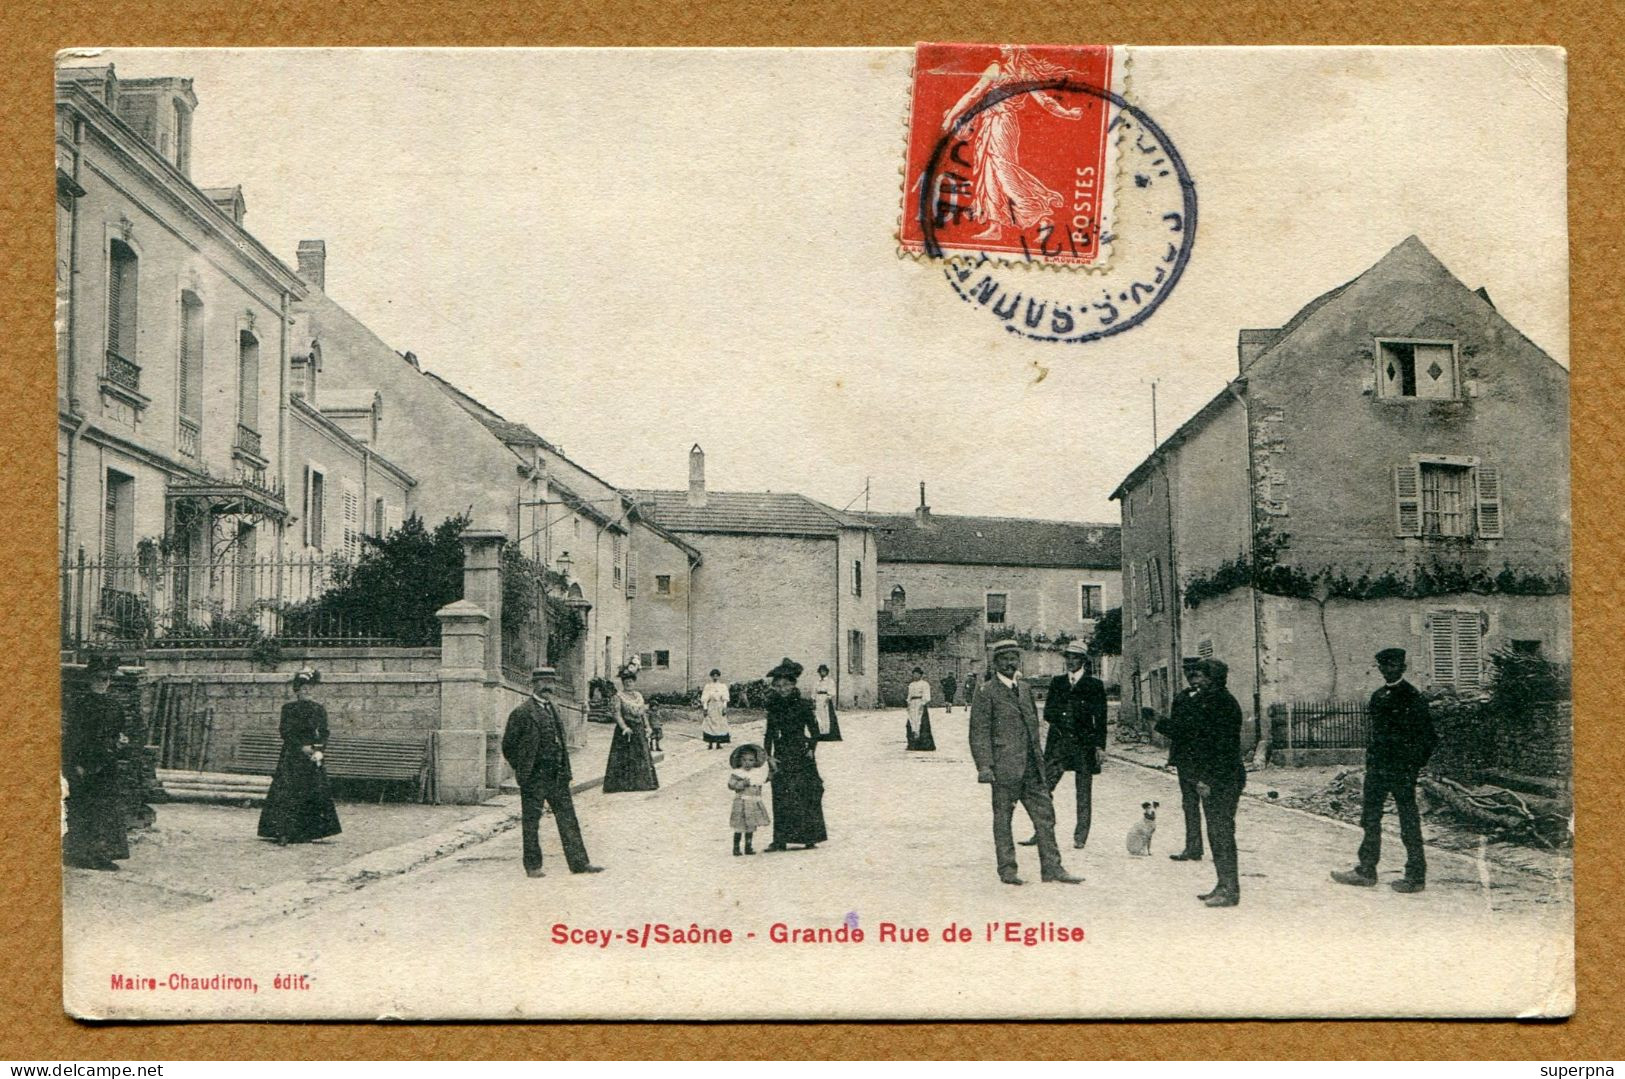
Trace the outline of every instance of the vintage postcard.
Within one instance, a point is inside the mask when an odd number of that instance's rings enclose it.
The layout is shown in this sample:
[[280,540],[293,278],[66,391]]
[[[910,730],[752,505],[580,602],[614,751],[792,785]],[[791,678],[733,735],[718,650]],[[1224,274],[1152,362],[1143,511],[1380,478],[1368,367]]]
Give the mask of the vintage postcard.
[[1566,57],[1558,48],[1182,48],[946,40],[903,49],[69,50],[55,66],[65,1009],[82,1019],[889,1019],[1155,1017],[1555,1017],[1574,1011]]

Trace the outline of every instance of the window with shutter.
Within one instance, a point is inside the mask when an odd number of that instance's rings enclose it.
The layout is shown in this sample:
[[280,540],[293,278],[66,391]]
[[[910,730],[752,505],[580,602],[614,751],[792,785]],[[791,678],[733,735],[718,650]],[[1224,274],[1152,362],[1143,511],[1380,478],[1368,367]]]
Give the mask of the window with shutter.
[[308,544],[319,549],[325,547],[325,475],[312,467],[310,471],[310,487],[308,497]]
[[343,486],[342,512],[343,532],[343,552],[346,559],[354,560],[359,552],[359,545],[361,524],[360,517],[360,496],[355,487],[346,482]]
[[188,291],[182,293],[181,310],[182,322],[180,338],[180,356],[178,377],[179,413],[183,418],[195,421],[199,418],[201,399],[201,381],[204,352],[203,345],[203,305],[196,295]]
[[387,529],[386,522],[386,509],[384,499],[380,497],[374,500],[372,519],[372,535],[381,537],[386,534]]
[[243,330],[239,336],[239,424],[253,434],[258,432],[259,377],[259,344],[254,335]]
[[132,247],[114,239],[109,248],[107,351],[130,362],[138,362],[137,349],[138,259]]
[[1426,536],[1466,536],[1470,534],[1468,507],[1466,501],[1469,478],[1468,467],[1433,463],[1423,463],[1418,466],[1421,500],[1421,533]]
[[638,577],[638,560],[636,551],[628,551],[626,565],[626,596],[631,597],[636,596]]
[[1420,536],[1421,532],[1421,504],[1419,466],[1413,463],[1394,465],[1393,481],[1396,509],[1396,535],[1404,537]]
[[1429,635],[1431,647],[1431,671],[1433,685],[1455,688],[1476,688],[1482,684],[1484,672],[1483,653],[1483,617],[1479,611],[1439,610],[1429,614]]
[[1379,341],[1377,351],[1377,385],[1381,398],[1455,399],[1458,395],[1454,344],[1446,342],[1393,341]]
[[1474,471],[1477,514],[1477,534],[1484,538],[1499,538],[1503,536],[1502,487],[1498,467],[1480,464]]

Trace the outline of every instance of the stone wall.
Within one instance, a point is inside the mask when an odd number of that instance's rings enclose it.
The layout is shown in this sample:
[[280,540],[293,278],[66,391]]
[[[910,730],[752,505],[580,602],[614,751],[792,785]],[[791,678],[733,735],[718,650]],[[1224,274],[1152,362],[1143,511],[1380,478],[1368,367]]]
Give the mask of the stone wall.
[[191,649],[150,651],[142,662],[150,678],[196,684],[199,706],[211,710],[213,719],[203,771],[230,771],[238,739],[245,730],[277,731],[281,707],[292,699],[291,673],[307,665],[321,671],[322,679],[312,696],[327,709],[333,734],[430,733],[440,724],[439,650],[434,648],[373,648],[365,649],[313,649],[287,653],[269,670],[240,650]]

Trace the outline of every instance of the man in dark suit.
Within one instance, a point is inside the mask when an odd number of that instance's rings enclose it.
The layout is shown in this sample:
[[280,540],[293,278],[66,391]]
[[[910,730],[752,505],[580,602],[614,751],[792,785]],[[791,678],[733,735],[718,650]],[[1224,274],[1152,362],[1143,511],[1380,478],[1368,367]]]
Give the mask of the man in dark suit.
[[[1103,683],[1088,673],[1088,648],[1082,641],[1071,641],[1062,650],[1067,673],[1055,676],[1050,683],[1044,705],[1044,719],[1048,729],[1044,755],[1051,796],[1067,770],[1075,775],[1077,820],[1074,834],[1074,848],[1085,848],[1090,829],[1092,816],[1092,780],[1101,770],[1101,757],[1107,742],[1107,703]],[[1025,840],[1023,845],[1036,845],[1037,835]]]
[[67,832],[63,839],[63,863],[71,867],[107,871],[118,870],[116,862],[129,857],[118,775],[118,749],[127,743],[124,708],[110,692],[112,678],[118,672],[119,660],[111,656],[94,656],[85,670],[85,688],[64,700],[63,774],[68,779]]
[[1228,668],[1221,660],[1203,659],[1196,666],[1191,680],[1195,692],[1190,703],[1193,726],[1190,750],[1192,768],[1207,825],[1207,835],[1217,875],[1215,889],[1197,897],[1210,907],[1232,907],[1239,904],[1239,871],[1234,822],[1245,782],[1245,768],[1241,755],[1242,712],[1238,703],[1226,688]]
[[1010,639],[993,644],[993,674],[979,688],[972,704],[969,725],[970,748],[978,771],[978,782],[991,785],[994,836],[999,877],[1005,884],[1020,885],[1016,849],[1011,828],[1014,806],[1019,800],[1034,824],[1041,863],[1042,881],[1075,884],[1083,879],[1069,874],[1062,864],[1054,832],[1054,810],[1040,742],[1038,716],[1030,688],[1019,678],[1020,645]]
[[1385,800],[1393,795],[1406,854],[1405,877],[1392,883],[1394,891],[1416,893],[1425,889],[1426,873],[1425,853],[1415,792],[1418,774],[1438,744],[1427,701],[1418,689],[1403,677],[1406,667],[1406,652],[1398,648],[1385,648],[1374,656],[1385,683],[1370,698],[1371,737],[1366,754],[1361,820],[1364,837],[1358,851],[1356,868],[1350,871],[1333,871],[1332,878],[1339,883],[1368,887],[1376,884]]
[[1156,725],[1156,731],[1169,738],[1170,748],[1168,764],[1176,770],[1181,795],[1185,834],[1183,850],[1169,856],[1172,861],[1201,860],[1203,856],[1202,825],[1199,793],[1192,758],[1191,747],[1194,730],[1193,702],[1195,698],[1194,677],[1200,658],[1187,656],[1183,661],[1183,671],[1188,685],[1175,696],[1168,717]]
[[502,741],[502,754],[513,770],[520,789],[523,865],[529,877],[543,877],[543,858],[538,832],[544,804],[553,810],[568,867],[574,873],[601,873],[601,868],[589,863],[576,816],[570,788],[572,775],[565,729],[550,695],[556,678],[555,668],[544,666],[533,670],[531,698],[510,713]]

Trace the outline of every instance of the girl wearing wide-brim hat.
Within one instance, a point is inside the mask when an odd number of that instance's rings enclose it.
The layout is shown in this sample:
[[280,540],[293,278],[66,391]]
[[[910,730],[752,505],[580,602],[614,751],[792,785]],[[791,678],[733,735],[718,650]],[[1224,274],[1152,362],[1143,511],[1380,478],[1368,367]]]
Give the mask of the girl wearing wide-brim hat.
[[727,784],[734,796],[729,822],[733,830],[733,855],[740,855],[743,840],[743,855],[754,855],[753,836],[756,829],[770,823],[771,819],[762,796],[762,787],[771,780],[772,765],[764,749],[754,743],[738,746],[730,755],[729,762],[731,770]]
[[326,709],[312,698],[312,688],[320,683],[320,672],[306,667],[294,674],[291,684],[295,699],[283,705],[280,718],[282,750],[258,824],[258,836],[283,844],[302,843],[337,835],[341,830],[323,761],[330,731]]

